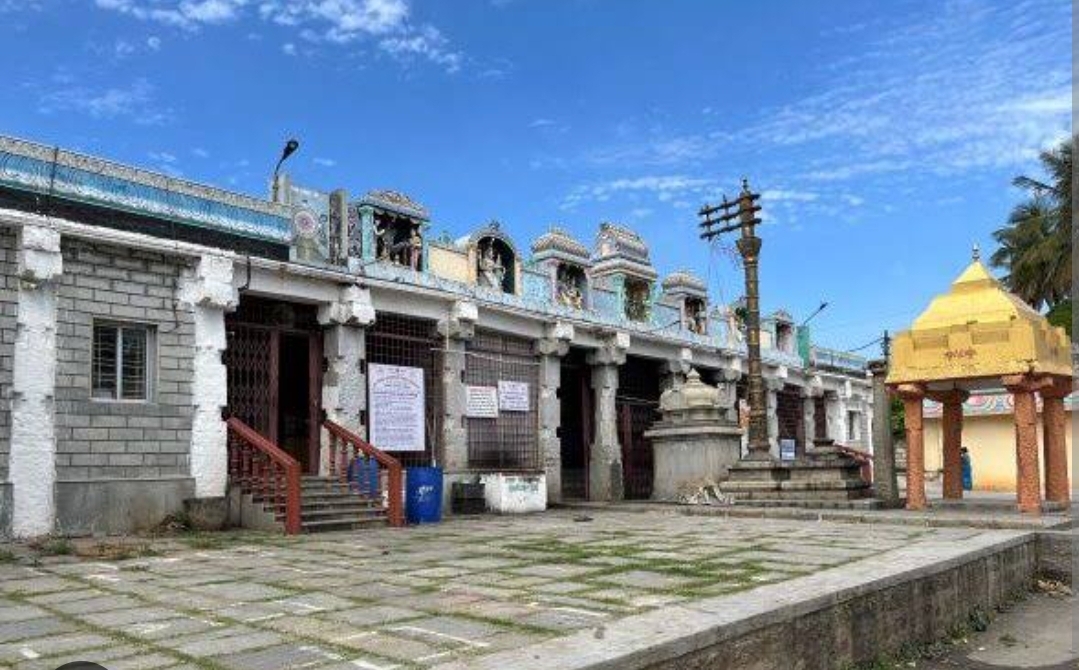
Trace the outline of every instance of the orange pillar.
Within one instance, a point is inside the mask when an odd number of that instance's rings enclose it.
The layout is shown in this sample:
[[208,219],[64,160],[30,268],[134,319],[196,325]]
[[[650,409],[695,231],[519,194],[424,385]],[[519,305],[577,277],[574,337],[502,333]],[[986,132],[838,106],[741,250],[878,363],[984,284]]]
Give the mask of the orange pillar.
[[923,413],[924,390],[920,385],[904,384],[896,388],[896,393],[903,400],[907,447],[906,493],[907,497],[906,509],[911,510],[921,510],[927,507],[925,488],[925,467]]
[[1047,501],[1068,505],[1070,501],[1070,491],[1065,437],[1066,421],[1064,398],[1071,392],[1070,385],[1065,381],[1058,381],[1052,386],[1041,391],[1043,403],[1043,456],[1045,472],[1045,497]]
[[1010,376],[1004,378],[1004,385],[1014,398],[1017,476],[1016,486],[1018,509],[1024,513],[1039,514],[1041,510],[1041,483],[1039,471],[1037,433],[1037,411],[1034,390],[1036,386],[1030,378],[1025,376]]
[[944,470],[943,475],[943,499],[963,499],[961,450],[962,446],[963,406],[968,394],[962,391],[955,390],[937,395],[933,398],[942,403],[943,459]]

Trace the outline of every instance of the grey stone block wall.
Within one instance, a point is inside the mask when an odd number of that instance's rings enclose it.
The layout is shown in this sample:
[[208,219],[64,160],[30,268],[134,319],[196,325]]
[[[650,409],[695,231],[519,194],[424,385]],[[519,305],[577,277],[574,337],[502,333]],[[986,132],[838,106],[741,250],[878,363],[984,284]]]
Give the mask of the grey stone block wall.
[[[192,412],[191,380],[193,371],[194,329],[192,309],[177,302],[177,284],[185,268],[184,261],[157,253],[122,248],[65,238],[62,244],[64,271],[58,285],[56,415],[58,481],[175,477],[189,475],[189,453]],[[96,319],[150,325],[156,330],[152,392],[149,402],[112,402],[91,399],[91,354],[93,325]]]
[[0,229],[0,481],[8,480],[8,465],[10,449],[10,408],[12,384],[14,346],[18,300],[18,281],[16,275],[17,262],[15,249],[16,241],[14,232],[10,229]]

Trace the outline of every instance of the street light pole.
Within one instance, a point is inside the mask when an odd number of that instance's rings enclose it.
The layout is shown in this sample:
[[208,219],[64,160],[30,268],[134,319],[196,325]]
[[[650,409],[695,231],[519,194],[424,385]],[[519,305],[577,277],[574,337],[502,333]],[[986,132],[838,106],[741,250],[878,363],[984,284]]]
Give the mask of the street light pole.
[[[704,205],[698,213],[701,217],[702,239],[709,240],[726,232],[741,231],[735,243],[743,261],[746,290],[746,315],[748,362],[748,391],[750,410],[748,450],[745,460],[768,461],[773,460],[770,449],[760,346],[760,313],[758,268],[762,242],[755,232],[755,227],[762,221],[756,215],[762,209],[757,203],[761,195],[751,192],[747,179],[743,179],[742,189],[736,201],[730,202],[725,197],[719,206]],[[719,212],[718,218],[711,218]]]

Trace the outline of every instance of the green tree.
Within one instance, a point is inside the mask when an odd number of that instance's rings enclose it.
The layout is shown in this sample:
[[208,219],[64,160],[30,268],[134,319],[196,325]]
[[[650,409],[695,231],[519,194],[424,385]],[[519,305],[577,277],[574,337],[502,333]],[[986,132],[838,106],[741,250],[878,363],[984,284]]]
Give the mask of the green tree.
[[990,259],[991,264],[1006,271],[1003,281],[1010,290],[1036,309],[1047,306],[1051,309],[1069,298],[1071,285],[1072,213],[1072,160],[1075,141],[1074,137],[1055,149],[1042,152],[1039,160],[1049,180],[1045,183],[1024,176],[1017,177],[1013,183],[1027,192],[1028,198],[1014,207],[1005,226],[994,232],[993,236],[999,246]]

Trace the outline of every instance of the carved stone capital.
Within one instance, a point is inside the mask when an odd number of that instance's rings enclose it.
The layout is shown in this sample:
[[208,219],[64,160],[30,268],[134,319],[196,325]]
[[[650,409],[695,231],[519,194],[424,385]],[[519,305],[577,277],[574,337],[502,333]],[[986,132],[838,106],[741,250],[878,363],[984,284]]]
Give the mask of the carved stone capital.
[[1068,378],[1058,377],[1052,379],[1052,383],[1039,391],[1043,399],[1062,399],[1071,394],[1073,390],[1073,380]]
[[355,285],[351,285],[341,289],[340,296],[337,301],[320,305],[318,311],[318,322],[322,325],[345,325],[365,327],[375,323],[376,313],[371,298],[369,290]]
[[630,346],[630,337],[628,333],[622,332],[616,332],[603,339],[599,348],[590,352],[587,357],[589,365],[621,365],[625,363],[627,352]]
[[1040,377],[1027,374],[1022,375],[1009,375],[1002,377],[1002,382],[1006,390],[1012,393],[1027,393],[1038,392],[1054,386],[1054,381],[1051,377],[1045,376]]
[[893,391],[895,395],[904,400],[920,400],[925,398],[925,388],[923,384],[907,383],[905,384],[900,384],[894,387]]
[[470,301],[454,301],[449,317],[439,321],[438,326],[439,333],[452,339],[463,340],[471,340],[475,334],[475,324],[478,319],[478,308],[476,304]]
[[195,306],[214,308],[230,311],[236,308],[239,298],[237,289],[233,286],[234,268],[234,260],[231,256],[206,254],[200,257],[195,266],[185,278],[180,288],[180,301]]
[[51,227],[36,225],[24,225],[19,232],[17,260],[19,277],[21,281],[34,286],[51,281],[60,275],[63,267],[59,232]]
[[876,359],[868,362],[868,371],[872,377],[886,377],[888,370],[888,362],[883,359]]

